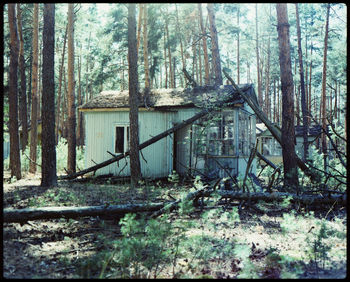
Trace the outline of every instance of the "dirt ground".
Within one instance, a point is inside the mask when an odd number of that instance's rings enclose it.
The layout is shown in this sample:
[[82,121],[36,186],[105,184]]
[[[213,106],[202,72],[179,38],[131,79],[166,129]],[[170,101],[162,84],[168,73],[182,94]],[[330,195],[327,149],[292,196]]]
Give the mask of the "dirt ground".
[[[25,224],[13,223],[3,223],[3,277],[8,278],[81,278],[90,274],[88,273],[83,275],[81,271],[89,271],[79,269],[77,262],[86,259],[103,250],[104,246],[103,242],[107,239],[115,239],[121,237],[120,228],[117,221],[112,219],[102,219],[98,217],[87,217],[78,219],[58,219],[29,221]],[[40,187],[40,179],[38,175],[27,175],[24,179],[9,184],[5,175],[3,185],[3,207],[20,209],[28,207],[61,206],[77,206],[130,203],[143,203],[148,200],[154,202],[162,202],[171,200],[171,197],[177,198],[183,192],[190,189],[190,185],[174,185],[165,181],[159,181],[152,183],[152,189],[141,188],[136,191],[130,191],[127,183],[114,184],[105,180],[81,183],[79,182],[59,181],[58,186],[48,189]],[[234,238],[254,247],[251,260],[258,264],[265,255],[268,248],[275,247],[290,254],[306,247],[304,241],[297,239],[298,233],[291,234],[288,241],[280,235],[282,216],[254,216],[247,211],[239,226],[224,231],[218,230],[216,236],[224,236]],[[344,278],[346,274],[346,255],[333,258],[332,264],[333,268],[316,274],[312,265],[305,265],[305,272],[302,277],[307,278]],[[240,269],[236,261],[221,261],[216,263],[221,265],[221,270],[217,265],[208,270],[200,269],[198,274],[208,274],[214,278],[235,278]],[[340,253],[346,254],[346,239],[335,243]],[[343,209],[340,216],[346,221],[346,213]],[[163,275],[167,278],[172,278],[170,274],[165,271]]]

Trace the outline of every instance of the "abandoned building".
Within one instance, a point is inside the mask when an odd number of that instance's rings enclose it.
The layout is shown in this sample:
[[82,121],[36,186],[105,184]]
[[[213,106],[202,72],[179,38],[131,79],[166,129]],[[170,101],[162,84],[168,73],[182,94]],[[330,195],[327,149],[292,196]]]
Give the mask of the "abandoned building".
[[[273,163],[277,165],[283,163],[282,152],[282,148],[278,141],[274,138],[271,132],[267,129],[266,125],[262,123],[258,123],[256,126],[256,136],[258,145],[257,146],[257,151]],[[304,149],[303,141],[304,143],[303,134],[303,126],[295,126],[295,150],[298,156],[302,158],[304,154]],[[315,144],[317,139],[320,137],[321,131],[321,126],[312,125],[308,130],[308,140],[309,144]]]
[[[247,168],[247,164],[251,149],[255,147],[256,139],[255,127],[256,119],[254,112],[247,104],[231,84],[219,87],[197,87],[189,89],[178,88],[174,89],[153,89],[149,91],[139,93],[139,139],[140,144],[193,116],[221,99],[225,98],[225,106],[211,111],[206,115],[181,129],[148,146],[140,151],[141,172],[143,177],[149,178],[166,177],[175,170],[179,175],[192,174],[202,174],[211,178],[244,175]],[[128,152],[130,135],[129,128],[129,91],[104,91],[80,107],[79,111],[83,113],[85,125],[85,164],[87,168],[111,158],[111,153],[116,155]],[[128,157],[97,170],[95,175],[112,174],[118,176],[130,176],[129,157]],[[257,101],[253,85],[247,84],[238,87]],[[254,159],[249,171],[255,173],[256,166]]]

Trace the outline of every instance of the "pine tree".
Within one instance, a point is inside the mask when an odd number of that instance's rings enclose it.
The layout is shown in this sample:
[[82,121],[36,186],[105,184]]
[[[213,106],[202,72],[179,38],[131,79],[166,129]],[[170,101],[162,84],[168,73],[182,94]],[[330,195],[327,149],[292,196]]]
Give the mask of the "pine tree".
[[44,4],[44,12],[43,41],[43,54],[42,77],[43,92],[42,97],[42,172],[41,186],[48,187],[57,185],[56,163],[55,132],[55,95],[54,72],[55,24],[55,4]]

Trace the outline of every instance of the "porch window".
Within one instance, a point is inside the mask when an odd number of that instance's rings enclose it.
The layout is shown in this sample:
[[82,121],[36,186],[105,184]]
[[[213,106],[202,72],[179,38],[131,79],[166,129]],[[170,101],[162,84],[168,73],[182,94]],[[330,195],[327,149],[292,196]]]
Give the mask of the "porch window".
[[282,154],[282,149],[279,143],[274,138],[270,137],[263,137],[262,140],[262,154],[266,156],[281,156]]
[[119,125],[115,127],[115,153],[124,153],[129,150],[129,126],[121,126]]
[[249,133],[251,133],[250,127],[249,116],[248,114],[242,111],[239,111],[238,117],[239,121],[239,134],[238,132],[239,140],[239,154],[242,155],[249,155],[250,147],[249,140],[250,142]]
[[196,153],[200,155],[221,156],[232,156],[236,153],[235,149],[234,126],[234,112],[223,112],[219,114],[210,121],[203,119],[200,125],[195,127],[196,139]]

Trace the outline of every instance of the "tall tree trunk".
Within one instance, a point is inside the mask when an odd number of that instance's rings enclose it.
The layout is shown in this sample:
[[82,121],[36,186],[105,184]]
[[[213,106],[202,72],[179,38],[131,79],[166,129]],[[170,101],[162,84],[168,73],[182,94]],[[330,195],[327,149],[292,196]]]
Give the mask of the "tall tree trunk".
[[260,107],[263,107],[263,100],[261,88],[261,80],[259,68],[260,64],[259,53],[259,44],[258,27],[258,12],[257,5],[259,4],[256,4],[256,49],[257,67],[257,75],[258,93],[258,100]]
[[[311,98],[312,96],[311,97],[312,84],[311,86],[312,80],[312,55],[313,45],[311,41],[310,61],[309,70],[309,91],[308,89],[309,99],[308,112],[311,113],[312,100]],[[308,118],[308,124],[310,124],[311,120],[311,116],[309,117]]]
[[9,82],[9,120],[10,142],[10,159],[11,177],[15,176],[17,180],[21,179],[21,170],[20,153],[20,149],[18,127],[18,85],[17,87],[18,79],[17,75],[18,67],[19,43],[17,29],[15,4],[8,4],[8,18],[10,34],[10,59]]
[[[177,4],[175,3],[176,12],[177,30],[178,36],[180,39],[180,47],[181,55],[182,65],[182,69],[186,69],[186,63],[185,61],[183,47],[182,34],[180,30],[180,26],[178,13]],[[183,80],[185,80],[185,76],[183,73],[183,76],[181,78],[183,77],[183,79],[181,79],[181,87],[185,87],[183,85]]]
[[[57,109],[56,116],[56,125],[55,132],[56,140],[56,144],[58,144],[59,137],[60,119],[61,103],[62,83],[63,79],[62,78],[64,66],[64,62],[66,45],[67,33],[68,25],[67,23],[63,41],[63,47],[59,69],[58,91]],[[62,129],[63,131],[63,124],[61,124]]]
[[239,28],[240,24],[240,7],[238,4],[237,11],[237,26],[238,30],[237,35],[237,83],[239,86],[240,82],[240,47],[240,32]]
[[138,54],[141,38],[142,19],[142,18],[144,14],[144,9],[146,4],[141,3],[137,4],[139,5],[139,11],[138,20],[137,37],[137,54]]
[[308,136],[307,138],[308,132],[308,116],[306,98],[305,88],[304,75],[303,61],[302,54],[301,39],[300,22],[298,9],[298,5],[299,4],[295,3],[296,10],[297,32],[298,42],[299,70],[300,76],[301,98],[301,102],[303,121],[303,157],[302,159],[305,163],[308,158]]
[[29,172],[34,173],[36,172],[37,148],[37,130],[38,108],[38,42],[39,20],[39,8],[37,3],[34,3],[33,24],[33,50],[32,73],[32,101],[31,118],[30,153],[30,158],[31,160],[29,168]]
[[147,27],[148,21],[147,8],[146,4],[143,4],[144,7],[143,12],[143,53],[144,61],[145,81],[145,88],[150,88],[149,68],[148,55],[148,32]]
[[19,51],[19,65],[20,77],[21,85],[20,83],[19,107],[20,121],[22,125],[22,137],[21,148],[23,152],[28,144],[28,131],[27,108],[26,77],[25,70],[24,49],[24,45],[22,27],[21,8],[19,3],[17,3],[17,12],[18,32],[20,44]]
[[164,44],[164,59],[165,75],[165,88],[169,87],[168,86],[168,76],[167,61],[166,45],[166,31],[164,31],[164,42],[163,40]]
[[222,85],[223,83],[222,75],[221,70],[221,63],[219,49],[218,39],[215,20],[215,15],[214,10],[213,3],[208,3],[207,6],[208,14],[210,25],[211,42],[212,52],[213,67],[215,76],[215,84],[218,85]]
[[265,89],[265,99],[266,113],[270,120],[271,118],[271,111],[270,92],[270,51],[271,53],[270,46],[270,35],[268,36],[267,49],[267,59],[265,71],[266,82]]
[[[328,4],[327,7],[326,25],[325,30],[324,46],[323,63],[322,84],[322,114],[321,112],[322,120],[322,124],[323,130],[327,130],[326,106],[326,92],[327,70],[327,58],[328,42],[329,22],[329,18],[330,4]],[[328,156],[327,145],[326,134],[324,133],[323,132],[321,136],[322,140],[322,150],[324,157],[324,170],[327,171],[327,164]]]
[[41,186],[46,187],[57,185],[56,163],[55,132],[55,101],[54,66],[55,18],[55,4],[44,4],[44,8],[43,45],[43,54],[42,77],[42,85],[44,90],[42,96],[42,168],[41,172],[42,172]]
[[130,111],[129,115],[130,123],[130,162],[131,184],[132,187],[136,187],[141,176],[141,169],[139,155],[139,135],[138,112],[138,106],[139,102],[138,91],[138,80],[136,40],[136,8],[135,4],[128,4],[128,50],[129,72],[129,97]]
[[172,61],[171,50],[169,40],[169,28],[168,21],[169,19],[167,17],[166,22],[166,26],[165,26],[167,42],[168,57],[169,63],[169,74],[170,88],[174,88],[174,84],[173,73]]
[[207,43],[206,30],[205,30],[203,22],[202,9],[201,3],[198,3],[199,15],[199,19],[200,23],[202,40],[203,48],[204,61],[205,77],[205,85],[209,85],[210,84],[209,69],[209,63],[207,47]]
[[293,189],[297,189],[299,193],[298,184],[298,179],[297,162],[295,152],[295,146],[294,109],[293,86],[293,79],[291,65],[289,27],[287,9],[287,4],[276,4],[277,16],[277,26],[279,45],[279,53],[280,69],[282,92],[282,121],[281,140],[284,170],[284,185]]
[[68,104],[68,127],[67,125],[68,133],[67,139],[68,143],[68,148],[67,171],[70,173],[75,173],[76,169],[76,117],[75,94],[74,67],[74,4],[69,2],[68,7],[68,94],[67,98]]
[[[78,112],[77,115],[78,115],[77,124],[77,136],[76,141],[77,139],[77,146],[82,146],[83,144],[83,117],[82,112]],[[78,58],[78,107],[82,105],[82,100],[81,81],[81,48],[80,50],[80,55]]]

